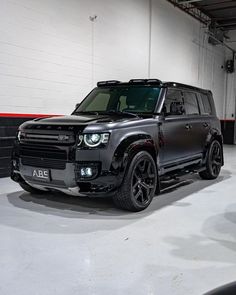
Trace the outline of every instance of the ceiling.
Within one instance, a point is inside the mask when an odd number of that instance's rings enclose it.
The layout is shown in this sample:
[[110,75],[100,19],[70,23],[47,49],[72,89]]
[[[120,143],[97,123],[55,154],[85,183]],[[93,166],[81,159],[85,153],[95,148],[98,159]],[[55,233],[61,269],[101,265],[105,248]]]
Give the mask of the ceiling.
[[206,15],[215,23],[216,27],[220,27],[222,30],[227,31],[232,30],[236,30],[236,1],[234,0],[178,0],[178,4],[179,4],[184,7],[187,3],[188,4],[198,9],[203,13]]
[[232,30],[236,30],[236,1],[234,0],[201,0],[203,1],[192,0],[192,4],[198,8],[200,10],[207,15],[214,21],[216,21],[217,25],[226,31]]

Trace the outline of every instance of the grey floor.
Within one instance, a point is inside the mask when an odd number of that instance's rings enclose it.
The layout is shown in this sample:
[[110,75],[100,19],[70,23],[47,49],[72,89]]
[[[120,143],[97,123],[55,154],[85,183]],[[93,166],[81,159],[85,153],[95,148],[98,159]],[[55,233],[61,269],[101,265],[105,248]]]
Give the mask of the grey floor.
[[70,197],[60,195],[32,196],[22,191],[19,186],[7,178],[0,180],[0,295],[25,294],[44,295],[123,294],[198,295],[236,279],[236,147],[225,147],[225,165],[218,181],[202,181],[196,176],[191,177],[186,185],[156,197],[150,207],[142,213],[128,213],[114,209],[111,201],[106,199],[90,199]]

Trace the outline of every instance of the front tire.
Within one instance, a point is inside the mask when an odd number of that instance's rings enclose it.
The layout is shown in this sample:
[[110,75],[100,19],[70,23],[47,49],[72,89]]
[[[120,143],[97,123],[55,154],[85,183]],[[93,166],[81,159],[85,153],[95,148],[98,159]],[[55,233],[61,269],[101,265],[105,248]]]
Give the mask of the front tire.
[[135,155],[129,164],[124,180],[121,186],[117,191],[113,198],[114,204],[119,208],[135,212],[141,211],[147,208],[150,204],[152,200],[156,190],[157,182],[157,170],[156,165],[151,155],[148,152],[142,151]]
[[35,188],[31,186],[26,183],[21,182],[21,183],[18,184],[22,187],[21,188],[28,192],[32,194],[42,194],[46,192]]
[[215,140],[213,140],[209,147],[209,149],[207,155],[206,166],[206,170],[203,171],[199,173],[200,177],[203,179],[207,180],[211,180],[215,179],[219,176],[221,169],[223,160],[222,157],[222,147],[219,141]]

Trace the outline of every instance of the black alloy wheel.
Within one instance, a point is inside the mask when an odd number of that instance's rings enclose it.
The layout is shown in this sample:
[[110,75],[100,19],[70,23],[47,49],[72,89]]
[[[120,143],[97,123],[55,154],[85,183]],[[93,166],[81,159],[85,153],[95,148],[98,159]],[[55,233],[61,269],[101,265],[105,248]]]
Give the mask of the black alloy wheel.
[[213,140],[209,148],[207,157],[206,166],[206,170],[203,171],[199,173],[200,177],[207,180],[216,179],[219,175],[221,170],[222,164],[222,147],[218,140]]
[[212,148],[212,152],[210,161],[212,173],[215,176],[213,177],[217,177],[219,175],[221,168],[222,164],[221,153],[221,147],[218,141],[216,141],[213,146]]
[[132,192],[133,196],[137,202],[140,206],[144,206],[148,203],[149,203],[152,198],[152,193],[153,189],[155,192],[155,179],[156,177],[155,172],[155,168],[152,162],[148,158],[146,159],[142,159],[138,162],[136,164],[133,171],[132,180]]
[[156,165],[153,158],[149,153],[145,151],[141,151],[136,154],[131,160],[127,169],[122,186],[119,188],[113,198],[113,200],[116,206],[123,209],[136,212],[143,210],[149,206],[152,200],[156,190],[158,177]]

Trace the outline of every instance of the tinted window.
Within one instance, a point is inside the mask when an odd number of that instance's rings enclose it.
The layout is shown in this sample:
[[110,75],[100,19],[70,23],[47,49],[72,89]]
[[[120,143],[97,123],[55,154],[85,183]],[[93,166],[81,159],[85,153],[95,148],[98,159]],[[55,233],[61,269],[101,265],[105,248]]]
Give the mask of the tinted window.
[[183,115],[185,112],[182,94],[180,90],[174,89],[168,89],[165,100],[162,110],[162,112],[165,116],[178,115]]
[[199,109],[197,97],[196,93],[192,92],[184,92],[184,99],[185,111],[187,115],[190,115],[199,114]]
[[203,109],[202,112],[204,114],[208,114],[208,115],[212,114],[212,110],[209,100],[208,96],[204,94],[201,94],[202,102]]
[[92,111],[96,110],[98,111],[102,111],[107,108],[110,98],[110,94],[108,93],[99,93],[96,100],[91,101],[91,103],[87,106],[86,111]]
[[154,111],[157,101],[159,97],[160,89],[159,87],[141,86],[112,86],[110,87],[104,87],[106,88],[99,87],[93,90],[87,97],[80,105],[75,112],[89,112],[93,111],[98,112],[121,111],[125,111],[139,113],[151,113]]

